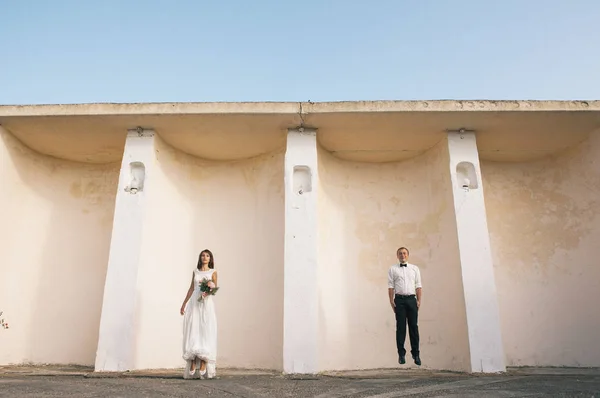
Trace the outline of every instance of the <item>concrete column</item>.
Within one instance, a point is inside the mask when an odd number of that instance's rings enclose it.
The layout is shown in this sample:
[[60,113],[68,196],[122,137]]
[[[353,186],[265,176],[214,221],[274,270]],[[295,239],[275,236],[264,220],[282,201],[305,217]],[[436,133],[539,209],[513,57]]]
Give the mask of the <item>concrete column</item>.
[[318,369],[318,300],[317,277],[317,198],[318,190],[317,147],[316,132],[300,129],[288,131],[285,161],[285,226],[284,261],[284,332],[283,351],[284,373],[316,373]]
[[451,132],[448,136],[451,180],[453,187],[453,193],[466,313],[470,354],[471,372],[505,372],[504,350],[501,336],[501,329],[492,259],[479,160],[475,134],[471,132]]
[[144,217],[144,209],[148,193],[146,188],[151,180],[155,157],[154,146],[154,132],[150,130],[128,130],[120,174],[115,209],[111,242],[105,286],[95,366],[95,371],[125,371],[133,368],[135,344],[135,319],[137,282]]

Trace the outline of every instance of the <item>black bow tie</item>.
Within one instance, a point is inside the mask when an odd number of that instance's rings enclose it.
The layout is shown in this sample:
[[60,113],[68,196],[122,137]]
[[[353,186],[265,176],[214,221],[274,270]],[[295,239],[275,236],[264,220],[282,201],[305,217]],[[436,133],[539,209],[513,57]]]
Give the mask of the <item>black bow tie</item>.
[[407,263],[401,264],[403,263],[398,264],[401,266],[399,267],[407,267]]

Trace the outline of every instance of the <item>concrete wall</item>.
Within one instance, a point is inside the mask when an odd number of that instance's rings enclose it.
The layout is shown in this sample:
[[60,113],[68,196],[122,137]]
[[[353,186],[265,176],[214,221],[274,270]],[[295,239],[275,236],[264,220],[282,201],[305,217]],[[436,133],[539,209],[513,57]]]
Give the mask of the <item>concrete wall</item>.
[[3,331],[0,340],[0,364],[15,363],[71,363],[89,365],[93,364],[98,340],[98,329],[111,233],[114,203],[120,164],[92,165],[61,160],[36,153],[24,146],[0,126],[0,307],[11,328]]
[[[423,364],[434,369],[470,370],[470,357],[455,207],[462,205],[453,199],[448,142],[446,137],[423,155],[398,163],[358,163],[340,160],[321,148],[318,152],[317,208],[318,252],[318,370],[396,367],[395,319],[388,303],[386,277],[399,245],[411,249],[410,261],[420,266],[423,280],[423,300],[419,318]],[[201,249],[213,250],[222,289],[216,299],[219,324],[218,366],[282,369],[284,315],[284,150],[236,162],[205,161],[173,148],[155,136],[143,220],[139,267],[131,285],[135,285],[134,368],[181,367],[182,318],[178,313]],[[481,167],[507,365],[600,366],[600,349],[597,343],[600,316],[595,307],[600,300],[600,201],[600,130],[576,147],[546,160],[524,163],[482,162]],[[0,338],[0,364],[31,362],[93,364],[95,358],[120,164],[89,164],[56,159],[30,150],[0,127],[0,307],[11,326]]]
[[318,283],[319,279],[318,254],[319,249],[318,218],[319,178],[318,168],[319,148],[315,131],[300,129],[288,130],[286,146],[284,173],[285,201],[284,262],[284,304],[283,369],[284,373],[315,373],[319,371],[318,351],[319,331],[318,304]]
[[[448,144],[444,139],[424,155],[399,163],[372,164],[349,162],[338,160],[325,151],[320,151],[319,162],[320,187],[319,208],[320,368],[325,369],[349,369],[391,367],[398,366],[395,341],[395,320],[387,295],[387,272],[389,267],[397,261],[395,254],[398,247],[407,246],[411,252],[410,261],[420,266],[423,282],[423,301],[419,316],[421,340],[421,358],[427,366],[440,369],[468,369],[469,363],[465,310],[450,178]],[[411,351],[407,335],[406,348]]]
[[600,132],[596,131],[587,140],[571,150],[546,160],[528,163],[506,163],[484,162],[482,168],[485,190],[485,197],[501,314],[502,332],[508,365],[549,366],[600,366],[600,347],[598,340],[600,325],[600,269],[599,265],[600,247]]
[[284,226],[283,195],[283,151],[237,162],[212,162],[193,157],[166,145],[157,134],[155,145],[157,162],[153,170],[151,191],[146,204],[141,259],[138,275],[138,296],[136,304],[136,343],[135,368],[181,367],[184,363],[181,357],[182,321],[179,310],[186,293],[201,250],[207,248],[213,252],[221,288],[216,299],[218,323],[218,366],[282,369],[283,303],[283,230]]

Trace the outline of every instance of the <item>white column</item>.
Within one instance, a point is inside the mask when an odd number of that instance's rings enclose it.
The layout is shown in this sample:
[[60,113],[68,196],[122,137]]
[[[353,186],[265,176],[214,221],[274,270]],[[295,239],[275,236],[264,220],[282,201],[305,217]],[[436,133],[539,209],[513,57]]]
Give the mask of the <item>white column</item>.
[[95,367],[95,371],[123,371],[132,369],[135,345],[135,316],[137,281],[144,216],[144,210],[147,194],[148,180],[152,180],[152,171],[155,159],[153,130],[128,130],[117,191],[110,250],[106,277]]
[[284,373],[316,373],[318,369],[318,300],[317,277],[317,193],[318,189],[317,150],[316,132],[300,129],[288,131],[285,161],[285,226],[284,261],[284,332],[283,351]]
[[451,132],[448,136],[448,140],[455,212],[465,303],[470,353],[471,372],[500,372],[505,371],[504,351],[503,347],[495,281],[492,260],[478,153],[475,134],[471,132]]

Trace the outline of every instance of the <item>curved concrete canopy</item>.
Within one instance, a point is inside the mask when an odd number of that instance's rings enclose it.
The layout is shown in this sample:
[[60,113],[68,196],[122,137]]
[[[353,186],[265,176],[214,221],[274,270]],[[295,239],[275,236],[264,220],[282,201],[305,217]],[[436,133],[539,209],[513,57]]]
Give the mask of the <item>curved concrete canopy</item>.
[[43,116],[39,117],[17,117],[4,120],[0,119],[3,127],[9,131],[26,146],[40,153],[63,159],[81,162],[94,163],[106,163],[117,162],[121,160],[123,153],[126,135],[126,131],[117,126],[111,126],[111,121],[95,121],[86,116],[62,117],[54,117]]
[[406,112],[404,113],[357,113],[317,114],[309,115],[304,119],[310,124],[318,127],[318,137],[322,146],[339,158],[356,161],[376,162],[399,161],[419,155],[435,145],[445,135],[447,130],[457,130],[463,128],[476,131],[480,158],[486,160],[509,161],[531,161],[556,153],[576,145],[586,139],[590,132],[600,127],[600,112],[528,112]]
[[172,146],[189,154],[198,157],[211,160],[235,160],[249,158],[274,151],[284,146],[286,142],[286,134],[288,126],[300,123],[300,118],[296,119],[294,115],[229,115],[225,117],[220,115],[207,115],[200,117],[191,115],[182,115],[163,124],[152,124],[163,139]]
[[295,115],[226,115],[188,115],[166,116],[151,115],[147,116],[66,116],[23,118],[10,118],[1,124],[26,145],[35,151],[55,157],[79,162],[98,163],[119,162],[122,157],[127,130],[139,126],[153,129],[170,145],[193,156],[211,160],[234,160],[250,158],[273,151],[285,145],[287,126],[293,124]]
[[504,161],[529,161],[555,153],[582,142],[592,130],[600,128],[600,101],[378,101],[374,102],[298,103],[210,103],[106,104],[0,106],[0,123],[26,145],[39,152],[60,158],[84,162],[103,163],[121,161],[126,130],[139,126],[155,129],[170,145],[191,155],[214,160],[234,160],[252,157],[275,150],[285,144],[285,131],[301,125],[318,129],[319,144],[341,159],[368,162],[399,161],[420,155],[436,144],[448,129],[464,128],[476,131],[481,159]]

